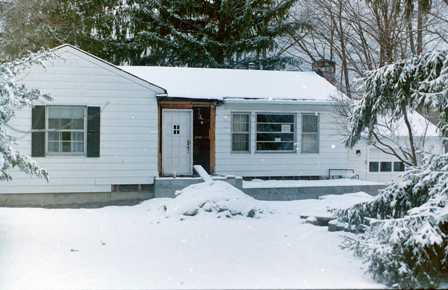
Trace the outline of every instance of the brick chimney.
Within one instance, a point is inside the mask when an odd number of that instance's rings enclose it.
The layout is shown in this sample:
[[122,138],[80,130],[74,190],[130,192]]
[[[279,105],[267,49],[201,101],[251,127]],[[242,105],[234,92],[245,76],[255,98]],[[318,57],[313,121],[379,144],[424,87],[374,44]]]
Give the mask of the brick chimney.
[[312,70],[321,76],[334,85],[336,82],[336,78],[335,74],[336,70],[336,63],[333,61],[326,59],[322,59],[315,61],[312,65]]

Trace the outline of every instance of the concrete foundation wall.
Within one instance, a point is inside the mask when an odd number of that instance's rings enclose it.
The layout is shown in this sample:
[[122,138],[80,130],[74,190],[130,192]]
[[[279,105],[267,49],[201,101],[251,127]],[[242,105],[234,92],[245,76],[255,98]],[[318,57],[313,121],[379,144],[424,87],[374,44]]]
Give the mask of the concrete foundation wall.
[[318,198],[319,196],[331,194],[338,194],[353,193],[362,191],[368,193],[372,195],[377,195],[379,190],[385,187],[384,185],[362,185],[358,186],[339,186],[317,187],[308,187],[286,188],[245,188],[243,189],[245,193],[259,200],[284,201],[292,200],[313,199]]
[[55,208],[93,208],[111,205],[133,205],[147,199],[154,198],[154,191],[150,191],[146,192],[114,192],[92,193],[45,193],[39,194],[35,193],[29,194],[0,194],[0,207],[32,207]]
[[[156,178],[154,186],[147,191],[137,192],[108,192],[86,193],[43,193],[39,194],[35,193],[23,194],[0,194],[0,207],[33,207],[56,208],[89,208],[100,207],[110,205],[132,205],[151,198],[171,198],[175,197],[175,192],[184,188],[190,185],[203,182],[202,178]],[[273,188],[243,188],[242,178],[238,177],[214,177],[215,180],[222,180],[227,182],[243,191],[247,194],[259,200],[284,201],[292,200],[313,199],[323,195],[352,193],[362,191],[374,195],[378,194],[378,191],[386,186],[382,185],[335,186]]]

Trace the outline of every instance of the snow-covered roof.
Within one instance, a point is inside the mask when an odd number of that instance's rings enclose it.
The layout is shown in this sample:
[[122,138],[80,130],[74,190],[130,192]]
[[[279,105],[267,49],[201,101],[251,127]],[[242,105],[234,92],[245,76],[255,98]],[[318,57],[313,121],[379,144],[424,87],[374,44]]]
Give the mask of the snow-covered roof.
[[152,83],[159,85],[167,90],[167,96],[175,98],[210,99],[218,100],[231,99],[249,99],[282,100],[325,101],[331,101],[333,97],[338,97],[340,94],[336,88],[324,78],[313,72],[281,71],[248,70],[242,69],[221,69],[199,68],[175,67],[133,66],[121,66],[120,68],[140,78]]
[[[424,137],[425,136],[441,136],[440,129],[435,125],[419,113],[417,112],[411,112],[407,115],[412,128],[412,132],[414,136]],[[398,121],[391,124],[383,118],[378,122],[381,124],[390,124],[384,127],[379,127],[381,134],[385,135],[402,136],[409,136],[408,129],[404,120],[402,118]]]

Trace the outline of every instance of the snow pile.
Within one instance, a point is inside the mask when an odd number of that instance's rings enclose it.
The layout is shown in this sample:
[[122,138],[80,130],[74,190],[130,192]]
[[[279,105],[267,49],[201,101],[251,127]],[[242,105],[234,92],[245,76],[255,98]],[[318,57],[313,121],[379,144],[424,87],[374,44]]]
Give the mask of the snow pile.
[[406,172],[403,177],[403,181],[391,185],[383,190],[379,196],[370,202],[366,202],[338,212],[338,223],[347,225],[350,230],[366,231],[353,239],[347,240],[346,245],[365,259],[373,276],[381,282],[400,287],[410,288],[421,287],[438,287],[441,277],[448,274],[448,154],[427,158],[423,166]]
[[263,212],[263,211],[256,200],[228,183],[223,181],[215,181],[208,183],[201,183],[191,185],[177,192],[176,196],[166,208],[167,214],[172,215],[195,216],[199,214],[206,213],[212,214],[219,218],[224,217],[242,216],[252,218],[257,216]]

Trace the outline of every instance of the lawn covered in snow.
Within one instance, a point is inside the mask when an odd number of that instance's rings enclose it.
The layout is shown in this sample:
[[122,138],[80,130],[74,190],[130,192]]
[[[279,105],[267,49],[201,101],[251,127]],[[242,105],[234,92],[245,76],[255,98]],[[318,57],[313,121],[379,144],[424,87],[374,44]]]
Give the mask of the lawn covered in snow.
[[[0,208],[0,289],[120,289],[197,288],[382,288],[365,274],[361,261],[339,246],[345,234],[328,232],[327,228],[306,224],[300,215],[329,215],[328,208],[337,207],[346,207],[371,197],[361,193],[327,197],[320,200],[312,200],[273,202],[262,202],[240,196],[235,192],[228,198],[224,198],[221,191],[211,203],[204,205],[200,197],[194,200],[185,198],[204,189],[200,187],[189,191],[175,199],[153,199],[135,206],[116,206],[97,209],[56,209]],[[253,208],[259,210],[253,218],[242,215],[231,215],[222,210],[223,206],[233,208],[236,204],[244,213]],[[183,211],[202,205],[204,211],[186,216]]]

